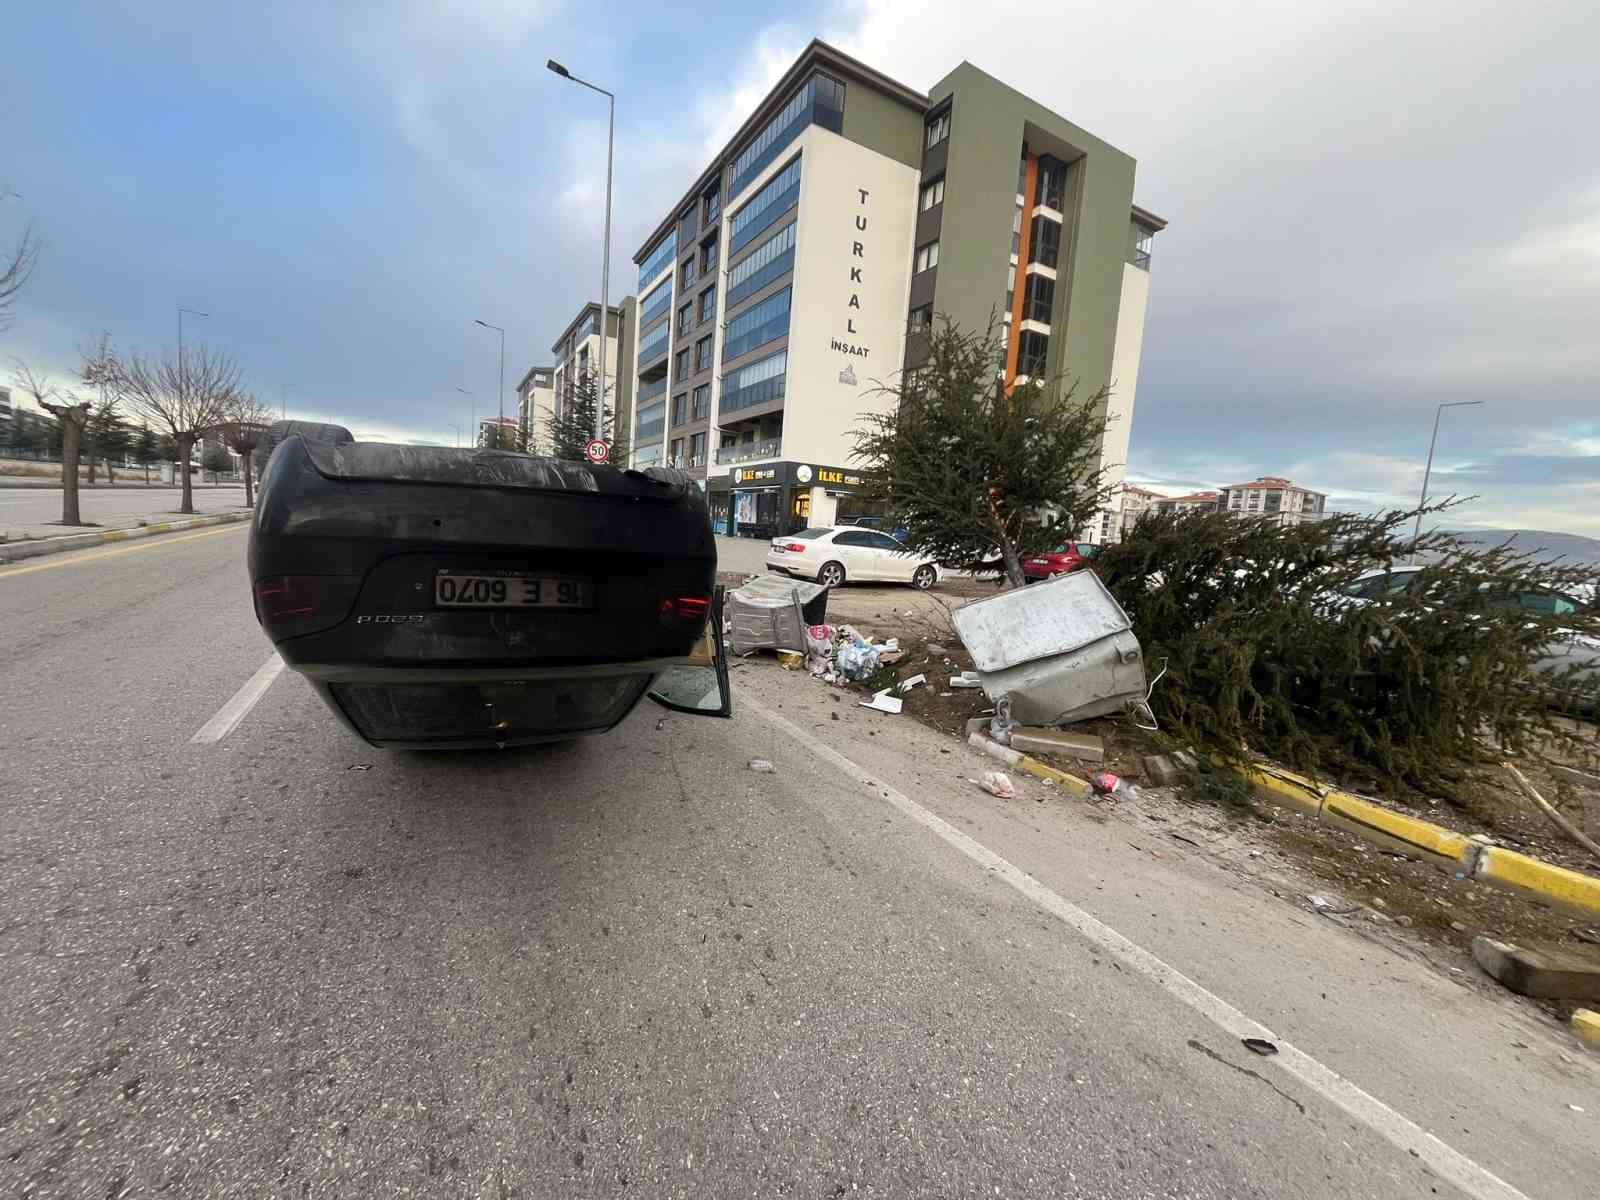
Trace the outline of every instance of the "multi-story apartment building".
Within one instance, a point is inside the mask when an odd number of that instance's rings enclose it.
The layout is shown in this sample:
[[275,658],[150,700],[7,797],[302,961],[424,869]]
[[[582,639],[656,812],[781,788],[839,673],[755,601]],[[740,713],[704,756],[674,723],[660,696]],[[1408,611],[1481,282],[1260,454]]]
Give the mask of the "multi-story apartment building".
[[1180,513],[1194,511],[1212,512],[1218,509],[1219,493],[1215,491],[1199,491],[1174,497],[1160,497],[1155,500],[1153,506],[1158,512],[1176,512]]
[[1282,477],[1260,477],[1250,482],[1230,485],[1221,490],[1218,505],[1219,509],[1240,516],[1263,516],[1276,518],[1278,524],[1285,526],[1320,520],[1326,515],[1327,495],[1301,487]]
[[[859,476],[848,466],[859,417],[894,401],[878,387],[926,359],[926,330],[936,312],[977,331],[996,319],[1006,345],[1007,381],[1071,374],[1085,395],[1111,384],[1110,425],[1102,453],[1109,483],[1121,482],[1141,351],[1151,238],[1165,223],[1132,204],[1134,160],[964,62],[924,95],[819,42],[812,43],[640,248],[634,463],[675,462],[705,482],[719,530],[757,534],[834,522],[859,512]],[[1107,512],[1093,530],[1109,541],[1117,517]]]
[[1153,509],[1165,497],[1159,493],[1133,485],[1123,484],[1119,501],[1119,533],[1118,540],[1132,530],[1142,516]]
[[475,440],[476,446],[511,450],[515,448],[520,427],[520,421],[513,417],[491,416],[480,418]]
[[535,366],[529,368],[517,385],[519,434],[520,444],[525,447],[536,448],[545,446],[548,441],[548,422],[553,412],[555,395],[554,368],[549,366]]
[[559,416],[578,380],[593,373],[598,385],[603,368],[606,404],[625,419],[632,412],[635,377],[634,336],[638,325],[634,298],[630,295],[619,305],[611,306],[604,344],[604,368],[601,367],[600,304],[592,302],[585,305],[552,346],[555,363],[553,370],[551,412]]

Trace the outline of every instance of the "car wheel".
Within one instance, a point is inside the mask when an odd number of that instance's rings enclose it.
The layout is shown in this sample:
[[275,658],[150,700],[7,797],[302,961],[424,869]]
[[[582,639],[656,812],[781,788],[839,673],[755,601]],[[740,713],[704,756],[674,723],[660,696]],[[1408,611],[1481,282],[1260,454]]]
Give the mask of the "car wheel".
[[937,577],[934,567],[928,564],[923,564],[916,569],[911,580],[913,586],[920,590],[926,590],[932,587],[936,581]]
[[817,581],[825,587],[835,587],[841,585],[845,578],[845,571],[842,565],[836,561],[831,561],[824,564],[820,569],[817,576]]

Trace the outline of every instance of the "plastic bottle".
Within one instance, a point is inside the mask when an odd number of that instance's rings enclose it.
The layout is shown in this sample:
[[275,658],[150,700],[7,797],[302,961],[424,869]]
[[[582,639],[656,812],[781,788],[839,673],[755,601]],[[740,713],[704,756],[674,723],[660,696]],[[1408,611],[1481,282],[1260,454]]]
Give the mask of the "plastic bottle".
[[1134,801],[1140,800],[1140,791],[1134,784],[1110,772],[1101,772],[1091,776],[1091,783],[1096,792]]

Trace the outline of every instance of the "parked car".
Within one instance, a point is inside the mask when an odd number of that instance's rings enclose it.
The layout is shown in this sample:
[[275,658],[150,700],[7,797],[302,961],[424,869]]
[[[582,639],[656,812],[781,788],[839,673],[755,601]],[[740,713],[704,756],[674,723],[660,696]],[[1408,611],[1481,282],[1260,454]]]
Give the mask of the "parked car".
[[[1585,691],[1571,698],[1574,711],[1592,711],[1595,703],[1595,692],[1600,689],[1600,639],[1570,629],[1545,646],[1534,662],[1537,668],[1549,671],[1561,671],[1577,665],[1576,682]],[[1413,589],[1422,573],[1420,567],[1375,571],[1360,577],[1343,590],[1342,603],[1380,603],[1387,597],[1405,594]],[[1562,616],[1594,613],[1596,601],[1591,597],[1577,596],[1546,589],[1533,589],[1508,598],[1520,609],[1547,615]]]
[[1089,567],[1091,559],[1098,555],[1100,546],[1089,543],[1066,543],[1049,552],[1032,556],[1023,560],[1023,571],[1025,580],[1030,583]]
[[356,734],[374,746],[409,749],[503,747],[599,733],[616,726],[646,694],[666,706],[702,715],[730,715],[731,706],[722,641],[721,594],[714,586],[716,552],[704,496],[685,473],[657,468],[626,472],[508,452],[359,443],[338,427],[298,430],[275,432],[250,531],[248,565],[256,616],[287,666],[309,679],[324,701]]
[[892,518],[877,516],[862,516],[850,523],[856,527],[871,529],[886,533],[897,541],[905,542],[909,534],[908,528],[895,522]]
[[830,587],[847,582],[905,582],[925,591],[943,578],[937,563],[914,555],[901,542],[881,532],[858,526],[809,528],[771,540],[766,558],[767,569],[811,579]]

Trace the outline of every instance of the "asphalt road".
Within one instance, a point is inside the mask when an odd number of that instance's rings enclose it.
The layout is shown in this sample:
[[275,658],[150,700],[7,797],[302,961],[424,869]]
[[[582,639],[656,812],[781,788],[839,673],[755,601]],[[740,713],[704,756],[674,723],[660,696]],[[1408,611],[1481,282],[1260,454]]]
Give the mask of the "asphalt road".
[[[699,719],[644,706],[608,737],[503,754],[404,754],[369,750],[341,729],[298,676],[281,673],[233,731],[212,745],[189,740],[271,656],[252,615],[236,525],[0,568],[0,746],[0,1194],[24,1196],[552,1196],[1593,1197],[1600,1073],[1534,1013],[1493,1001],[1238,883],[1198,860],[1156,858],[1064,804],[993,801],[967,782],[987,765],[946,737],[839,701],[815,682],[757,663],[736,670],[734,720]],[[1237,1038],[1254,1021],[1270,1027],[1282,1053],[1258,1059]]]

